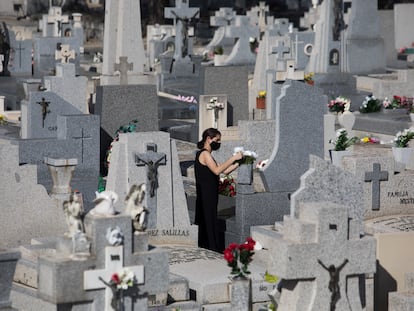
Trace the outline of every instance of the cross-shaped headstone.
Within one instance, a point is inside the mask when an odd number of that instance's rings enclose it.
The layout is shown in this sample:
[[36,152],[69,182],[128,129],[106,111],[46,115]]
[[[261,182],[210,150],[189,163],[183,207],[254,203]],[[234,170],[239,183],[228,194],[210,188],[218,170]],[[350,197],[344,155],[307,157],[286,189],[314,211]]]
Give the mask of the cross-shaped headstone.
[[50,7],[49,10],[47,18],[47,23],[49,24],[53,24],[54,26],[53,36],[57,37],[61,37],[62,35],[62,24],[68,24],[69,22],[69,17],[66,15],[62,15],[62,9],[59,7]]
[[44,129],[45,120],[48,113],[50,113],[49,106],[50,102],[46,101],[45,98],[42,98],[41,102],[36,102],[41,106],[42,116],[42,126]]
[[381,171],[380,164],[378,163],[373,163],[373,171],[371,172],[365,172],[365,181],[368,182],[372,182],[372,210],[379,210],[380,208],[380,182],[383,181],[387,181],[388,179],[388,171]]
[[199,17],[199,8],[189,8],[189,0],[176,0],[175,7],[168,7],[164,9],[165,18],[174,19],[174,23],[176,27],[174,59],[177,60],[186,57],[188,54],[188,31],[189,23],[195,18]]
[[57,49],[55,52],[55,59],[57,60],[61,59],[61,63],[68,63],[70,59],[75,59],[75,56],[76,54],[74,50],[70,50],[70,46],[66,44],[59,44]]
[[[120,271],[123,267],[123,246],[109,246],[105,248],[105,269],[99,269],[84,271],[84,290],[92,290],[101,289],[105,288],[105,311],[115,311],[111,306],[112,294],[113,296],[112,290],[101,281],[100,278],[108,282],[110,281],[112,275]],[[135,277],[138,284],[144,284],[144,266],[140,265],[138,266],[125,267],[134,272]]]
[[266,29],[266,13],[269,12],[269,7],[264,1],[260,1],[259,3],[258,12],[258,25],[261,32],[264,32]]
[[286,54],[290,52],[290,47],[286,47],[284,44],[284,41],[278,40],[276,46],[271,47],[271,51],[270,54],[276,54],[278,59],[279,57],[281,60],[284,56],[284,54]]
[[120,84],[123,85],[127,85],[128,83],[128,77],[127,72],[133,70],[133,63],[128,63],[127,58],[129,57],[125,56],[121,56],[120,58],[119,56],[119,63],[114,64],[114,70],[120,72]]
[[213,26],[225,26],[229,25],[236,15],[236,12],[231,8],[220,8],[219,11],[216,11],[214,16],[210,16],[210,25]]
[[85,140],[91,140],[93,136],[87,135],[85,137],[84,128],[81,128],[81,133],[78,135],[73,136],[72,139],[76,140],[80,140],[81,144],[81,163],[84,163],[84,148]]
[[166,153],[157,153],[157,145],[153,143],[147,143],[146,148],[147,152],[145,153],[136,154],[135,161],[137,166],[147,166],[147,188],[151,194],[147,199],[147,208],[149,209],[148,224],[147,228],[155,228],[156,224],[157,216],[157,204],[156,191],[159,185],[158,178],[158,167],[161,165],[166,165]]

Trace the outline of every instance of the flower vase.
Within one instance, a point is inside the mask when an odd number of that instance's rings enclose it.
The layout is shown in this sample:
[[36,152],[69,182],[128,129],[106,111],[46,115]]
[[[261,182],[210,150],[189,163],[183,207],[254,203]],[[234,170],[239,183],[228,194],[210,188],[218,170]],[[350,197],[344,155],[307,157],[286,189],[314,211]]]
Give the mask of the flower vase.
[[340,151],[330,150],[331,161],[333,165],[342,168],[342,158],[345,156],[353,155],[351,150],[342,150]]
[[251,291],[251,281],[249,278],[237,276],[232,279],[231,286],[231,311],[248,311],[252,310],[251,307],[252,302]]
[[266,98],[256,98],[256,108],[259,109],[265,109],[266,107]]
[[406,147],[392,147],[392,151],[394,156],[395,161],[401,163],[405,165],[408,165],[412,157],[413,152],[414,148]]
[[243,185],[251,185],[253,182],[253,164],[243,164],[239,166],[238,171],[237,179],[237,183]]

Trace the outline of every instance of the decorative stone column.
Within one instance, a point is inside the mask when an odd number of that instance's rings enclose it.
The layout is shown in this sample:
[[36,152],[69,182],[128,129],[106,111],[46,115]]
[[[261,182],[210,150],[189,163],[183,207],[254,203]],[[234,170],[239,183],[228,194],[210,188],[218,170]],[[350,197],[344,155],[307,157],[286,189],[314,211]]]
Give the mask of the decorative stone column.
[[78,160],[76,158],[70,159],[56,159],[45,157],[44,162],[47,165],[52,178],[53,184],[51,191],[51,195],[56,196],[70,194],[71,190],[70,184],[73,174],[75,167],[78,163]]

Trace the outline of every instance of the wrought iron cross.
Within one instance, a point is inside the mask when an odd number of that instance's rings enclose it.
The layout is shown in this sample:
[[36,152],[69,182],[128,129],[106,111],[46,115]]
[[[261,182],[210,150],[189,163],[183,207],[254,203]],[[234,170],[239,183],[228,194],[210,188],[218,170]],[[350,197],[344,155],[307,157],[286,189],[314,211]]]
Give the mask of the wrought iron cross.
[[44,129],[44,125],[45,119],[48,113],[50,113],[49,106],[50,102],[48,102],[44,99],[46,98],[42,98],[42,101],[36,103],[39,104],[41,106],[42,110],[42,126]]

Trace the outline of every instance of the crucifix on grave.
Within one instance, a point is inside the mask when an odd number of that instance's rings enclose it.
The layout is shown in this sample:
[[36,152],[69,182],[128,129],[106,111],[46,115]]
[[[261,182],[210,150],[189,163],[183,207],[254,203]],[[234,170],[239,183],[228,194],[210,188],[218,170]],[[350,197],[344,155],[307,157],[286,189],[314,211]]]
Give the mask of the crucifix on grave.
[[188,0],[176,0],[174,8],[168,7],[164,9],[164,14],[166,18],[170,19],[174,19],[175,29],[176,30],[175,37],[175,45],[174,58],[175,60],[185,58],[188,54],[189,43],[188,36],[189,25],[193,19],[199,17],[200,10],[197,8],[190,8],[189,5]]
[[50,102],[46,101],[45,98],[42,98],[41,102],[36,102],[41,106],[42,116],[42,126],[44,129],[45,120],[48,113],[50,113],[49,106]]
[[96,290],[105,288],[105,311],[113,311],[117,310],[112,305],[113,300],[116,287],[108,286],[112,276],[114,273],[118,273],[124,268],[126,268],[133,272],[135,277],[136,285],[140,284],[144,284],[144,266],[140,265],[128,267],[123,267],[123,246],[109,246],[105,247],[105,269],[99,269],[84,271],[84,290]]
[[[376,268],[375,253],[375,238],[365,236],[361,237],[358,229],[353,234],[351,228],[359,228],[358,220],[349,219],[348,208],[328,202],[320,202],[314,203],[304,202],[299,216],[289,219],[285,225],[295,229],[287,231],[281,239],[274,244],[281,259],[277,259],[273,264],[275,268],[274,272],[283,279],[295,284],[294,292],[281,283],[281,300],[293,309],[306,305],[311,310],[351,310],[351,306],[361,304],[361,298],[364,294],[359,294],[359,276],[368,273],[374,273]],[[294,298],[305,290],[312,293],[300,301],[301,306],[295,305],[299,302]]]
[[127,58],[129,58],[125,56],[121,56],[120,58],[119,56],[119,63],[114,64],[114,70],[120,72],[120,84],[123,85],[127,85],[128,83],[128,77],[127,72],[133,70],[133,63],[128,63]]
[[55,59],[57,60],[61,59],[61,63],[68,63],[70,59],[75,59],[75,55],[76,55],[74,50],[70,50],[70,46],[66,44],[58,44],[57,50],[55,52]]
[[47,23],[49,24],[53,24],[53,36],[56,37],[61,37],[62,35],[62,25],[65,24],[69,24],[69,17],[66,15],[62,15],[62,8],[60,7],[50,6],[47,18]]
[[149,209],[148,222],[148,228],[155,228],[157,219],[157,202],[156,191],[159,186],[158,177],[158,167],[162,165],[166,165],[166,153],[157,153],[157,145],[153,143],[147,143],[146,148],[147,152],[138,154],[135,155],[135,162],[137,166],[147,166],[147,175],[146,188],[149,189],[149,197],[147,197],[147,208]]
[[371,172],[365,172],[365,181],[368,182],[372,182],[372,204],[371,206],[372,210],[380,210],[380,182],[383,181],[388,181],[388,171],[381,171],[381,167],[379,163],[373,163],[373,171]]

